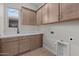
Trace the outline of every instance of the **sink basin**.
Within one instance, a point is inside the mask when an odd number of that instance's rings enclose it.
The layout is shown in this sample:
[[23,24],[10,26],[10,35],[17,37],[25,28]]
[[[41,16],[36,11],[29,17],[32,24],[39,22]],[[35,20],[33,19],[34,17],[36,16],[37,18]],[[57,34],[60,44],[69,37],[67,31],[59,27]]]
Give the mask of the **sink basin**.
[[57,44],[64,45],[68,45],[68,43],[60,40],[59,41],[58,39]]
[[62,40],[58,40],[56,43],[57,56],[68,56],[69,54],[69,43]]

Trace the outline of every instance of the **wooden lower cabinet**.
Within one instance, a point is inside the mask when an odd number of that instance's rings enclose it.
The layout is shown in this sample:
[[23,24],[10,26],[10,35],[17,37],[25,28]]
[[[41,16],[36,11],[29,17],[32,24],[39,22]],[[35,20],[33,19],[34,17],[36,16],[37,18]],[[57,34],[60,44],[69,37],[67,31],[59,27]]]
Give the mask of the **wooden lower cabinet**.
[[14,41],[12,37],[12,39],[11,38],[9,39],[8,40],[13,40],[12,41],[6,41],[7,39],[3,39],[1,40],[5,40],[5,41],[0,43],[1,44],[0,51],[1,49],[0,54],[1,56],[1,54],[4,55],[14,55],[18,54],[18,40],[15,40],[16,39],[18,38],[14,38],[14,39]]
[[25,52],[36,49],[37,48],[42,47],[42,36],[44,35],[39,34],[37,35],[24,36],[20,37],[10,38],[4,38],[0,39],[0,56],[3,55],[7,56],[8,54],[10,56],[14,55],[18,55]]
[[26,52],[30,50],[30,41],[28,37],[21,37],[19,41],[19,52],[22,53]]
[[33,35],[35,36],[31,36],[30,42],[31,46],[30,44],[30,49],[33,50],[37,48],[42,47],[42,35]]

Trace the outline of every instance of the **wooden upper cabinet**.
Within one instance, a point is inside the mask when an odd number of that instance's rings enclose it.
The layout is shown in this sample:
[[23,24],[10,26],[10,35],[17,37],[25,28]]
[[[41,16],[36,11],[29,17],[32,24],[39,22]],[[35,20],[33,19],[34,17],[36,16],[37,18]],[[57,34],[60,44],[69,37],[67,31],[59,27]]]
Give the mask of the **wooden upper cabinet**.
[[58,3],[50,3],[46,4],[41,8],[37,11],[37,22],[39,20],[38,24],[40,21],[42,24],[46,24],[56,22],[58,22],[59,14],[59,8],[58,10],[59,6],[58,8]]
[[79,3],[61,3],[60,6],[60,21],[69,20],[75,19],[79,18]]
[[29,24],[29,16],[30,14],[29,13],[30,11],[26,9],[22,8],[22,24],[24,25]]
[[22,25],[35,25],[36,23],[36,16],[35,12],[26,8],[22,7]]
[[59,6],[58,8],[58,3],[48,3],[48,23],[58,22],[59,14],[59,8],[58,10]]
[[48,23],[48,4],[44,5],[41,9],[42,9],[42,23],[44,24]]
[[39,9],[36,13],[37,25],[41,25],[42,23],[42,9]]
[[22,8],[22,24],[25,25],[33,25],[40,24],[38,25],[43,24],[47,24],[57,22],[59,22],[59,18],[60,20],[61,21],[70,20],[79,18],[79,3],[59,3],[61,4],[57,3],[48,3],[46,4],[42,7],[35,13],[35,12],[30,10],[26,8]]
[[32,12],[28,12],[30,13],[29,17],[30,19],[29,20],[29,24],[32,25],[36,25],[36,13],[34,11],[30,11]]

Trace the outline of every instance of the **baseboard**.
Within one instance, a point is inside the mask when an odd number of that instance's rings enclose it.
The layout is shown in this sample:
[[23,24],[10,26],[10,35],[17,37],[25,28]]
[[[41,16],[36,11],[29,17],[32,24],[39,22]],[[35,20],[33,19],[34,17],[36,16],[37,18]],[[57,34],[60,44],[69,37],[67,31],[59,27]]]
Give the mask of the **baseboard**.
[[53,51],[48,47],[44,45],[42,46],[51,52],[56,56],[56,52]]

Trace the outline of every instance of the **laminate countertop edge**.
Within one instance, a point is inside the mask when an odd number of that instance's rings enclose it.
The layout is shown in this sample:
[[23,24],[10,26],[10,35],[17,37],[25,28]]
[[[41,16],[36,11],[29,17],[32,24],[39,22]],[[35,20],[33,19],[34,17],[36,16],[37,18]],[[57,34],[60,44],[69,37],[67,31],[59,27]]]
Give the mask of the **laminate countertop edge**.
[[25,34],[17,34],[5,35],[1,35],[0,38],[7,38],[16,37],[25,36],[29,36],[33,35],[44,34],[42,33],[29,33]]

